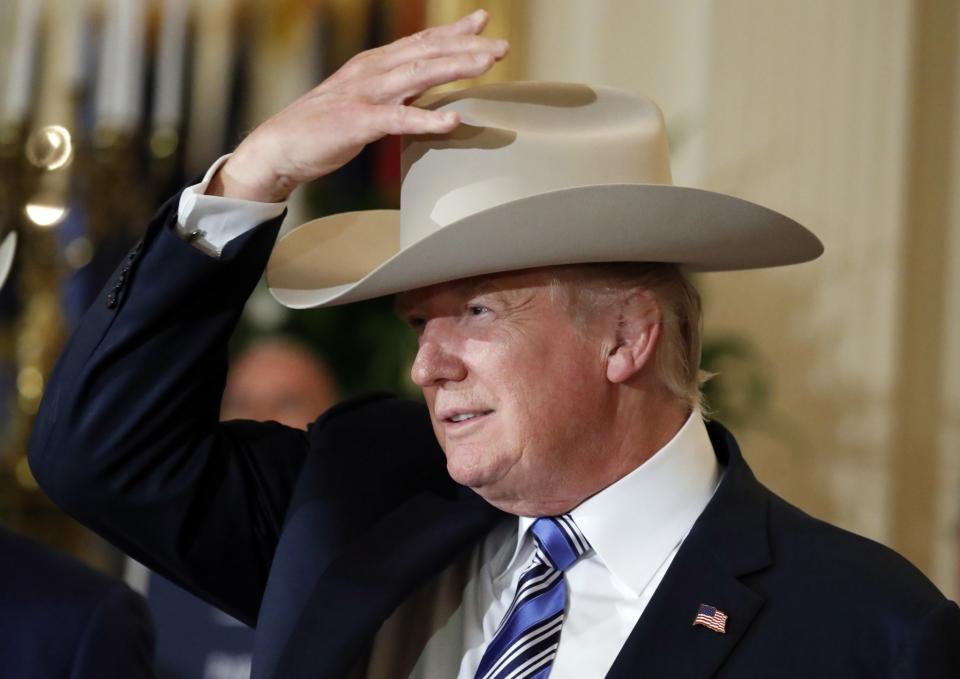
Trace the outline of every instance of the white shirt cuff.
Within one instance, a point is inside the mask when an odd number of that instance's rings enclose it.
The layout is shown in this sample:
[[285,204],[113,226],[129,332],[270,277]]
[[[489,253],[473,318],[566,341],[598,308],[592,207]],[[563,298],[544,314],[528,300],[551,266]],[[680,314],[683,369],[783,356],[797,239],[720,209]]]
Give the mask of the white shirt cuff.
[[179,200],[177,231],[198,248],[214,256],[218,256],[229,242],[260,224],[281,214],[286,207],[286,202],[269,203],[206,195],[205,192],[213,176],[231,154],[226,154],[217,160],[208,170],[201,182],[183,190]]

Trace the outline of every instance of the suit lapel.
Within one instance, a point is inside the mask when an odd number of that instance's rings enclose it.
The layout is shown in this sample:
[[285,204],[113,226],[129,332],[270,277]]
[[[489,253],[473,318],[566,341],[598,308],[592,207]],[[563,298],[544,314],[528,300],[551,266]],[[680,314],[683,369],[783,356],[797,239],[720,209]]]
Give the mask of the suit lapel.
[[401,522],[403,516],[415,516],[417,503],[432,497],[438,504],[453,503],[458,487],[446,476],[445,461],[422,405],[399,401],[380,393],[343,402],[326,412],[309,430],[311,451],[301,471],[274,554],[258,617],[254,644],[252,678],[277,677],[277,665],[311,602],[310,594],[343,555],[351,555],[354,543],[373,528],[393,520],[394,534],[388,536],[385,545],[396,546],[407,527]]
[[[750,626],[763,604],[763,597],[743,583],[742,577],[769,567],[771,560],[767,536],[767,493],[753,476],[743,459],[732,436],[719,425],[711,423],[708,428],[713,446],[726,471],[721,485],[685,540],[657,590],[607,675],[609,679],[625,679],[635,677],[639,668],[645,676],[663,676],[702,679],[713,676]],[[714,606],[728,616],[725,634],[692,623],[701,603]]]
[[487,533],[503,515],[471,491],[459,487],[451,497],[424,493],[410,499],[374,526],[364,537],[331,563],[304,600],[300,615],[272,674],[263,676],[337,678],[346,676],[367,648],[378,628],[401,602]]

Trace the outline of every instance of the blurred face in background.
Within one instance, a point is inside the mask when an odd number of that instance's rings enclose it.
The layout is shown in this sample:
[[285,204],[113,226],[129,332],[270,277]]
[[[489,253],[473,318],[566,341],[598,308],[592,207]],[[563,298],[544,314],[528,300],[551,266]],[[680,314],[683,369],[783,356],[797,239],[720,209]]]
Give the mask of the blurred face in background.
[[303,430],[338,399],[337,389],[328,370],[317,357],[304,347],[289,340],[276,339],[258,343],[243,351],[232,361],[221,407],[221,420],[246,419],[261,421],[274,421]]

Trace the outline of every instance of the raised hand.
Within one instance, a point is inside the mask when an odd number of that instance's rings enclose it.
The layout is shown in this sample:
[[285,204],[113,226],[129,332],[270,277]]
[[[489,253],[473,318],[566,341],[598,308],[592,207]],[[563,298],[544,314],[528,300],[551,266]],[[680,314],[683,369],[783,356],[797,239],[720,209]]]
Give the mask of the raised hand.
[[431,28],[357,55],[327,79],[263,123],[246,137],[210,183],[206,193],[271,203],[285,200],[297,186],[330,173],[347,163],[367,144],[389,134],[448,133],[460,123],[457,113],[428,111],[407,104],[433,86],[483,74],[510,49],[507,41],[479,36],[488,22],[487,12],[479,10],[453,23]]

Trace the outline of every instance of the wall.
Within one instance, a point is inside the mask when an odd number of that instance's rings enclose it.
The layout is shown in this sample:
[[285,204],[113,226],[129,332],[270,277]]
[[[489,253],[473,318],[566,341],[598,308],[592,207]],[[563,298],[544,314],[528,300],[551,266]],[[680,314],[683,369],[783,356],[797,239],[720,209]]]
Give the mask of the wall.
[[774,490],[818,516],[896,547],[929,574],[949,594],[956,594],[953,535],[960,497],[960,392],[953,376],[960,376],[960,365],[949,347],[960,345],[960,302],[957,139],[958,10],[953,1],[864,0],[791,2],[746,0],[658,2],[535,0],[527,3],[526,77],[604,83],[647,93],[661,103],[671,127],[675,182],[730,193],[785,212],[810,228],[825,242],[826,255],[815,263],[782,269],[701,276],[707,336],[742,335],[758,349],[756,362],[774,387],[769,407],[736,432],[754,469]]

